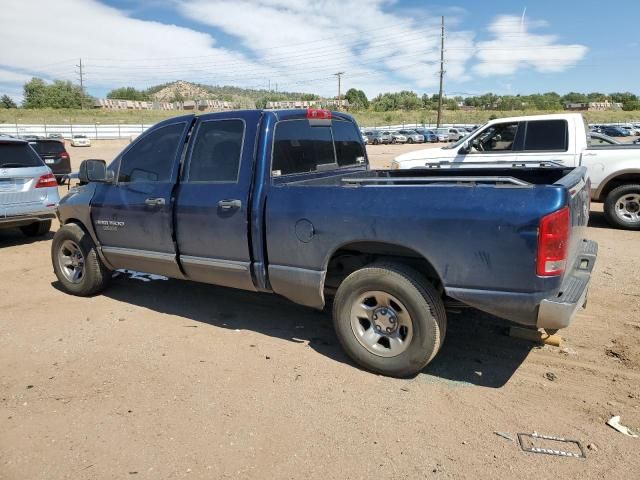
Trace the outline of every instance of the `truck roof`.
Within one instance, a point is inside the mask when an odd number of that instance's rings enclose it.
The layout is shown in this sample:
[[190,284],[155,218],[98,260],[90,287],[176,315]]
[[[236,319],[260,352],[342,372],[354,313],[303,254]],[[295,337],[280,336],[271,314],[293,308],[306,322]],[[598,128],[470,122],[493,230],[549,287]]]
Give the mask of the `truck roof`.
[[552,114],[543,114],[523,116],[507,117],[503,117],[494,119],[489,121],[488,123],[492,123],[508,121],[516,121],[518,122],[523,121],[548,120],[566,120],[574,118],[578,118],[582,119],[583,115],[580,113],[556,113]]

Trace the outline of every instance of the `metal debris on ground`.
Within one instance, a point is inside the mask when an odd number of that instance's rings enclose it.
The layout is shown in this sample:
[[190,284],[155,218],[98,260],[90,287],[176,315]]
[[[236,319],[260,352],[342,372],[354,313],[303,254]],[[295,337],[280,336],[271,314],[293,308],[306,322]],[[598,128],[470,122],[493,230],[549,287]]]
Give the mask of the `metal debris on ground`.
[[[579,458],[586,458],[586,453],[581,443],[577,440],[565,439],[566,438],[538,434],[536,431],[532,434],[520,433],[517,434],[519,444],[522,450],[526,452],[545,454],[564,457]],[[556,443],[562,443],[576,446],[580,453],[570,451],[562,450],[555,448],[546,448]],[[536,445],[541,442],[547,445],[547,447]]]
[[546,379],[550,381],[554,381],[557,379],[557,375],[555,373],[551,372],[546,372],[544,375]]
[[509,434],[505,432],[494,431],[494,434],[510,441],[513,442],[515,441],[513,437]]
[[621,424],[620,423],[620,416],[614,416],[606,422],[608,425],[623,434],[634,438],[638,438],[637,434],[627,427]]

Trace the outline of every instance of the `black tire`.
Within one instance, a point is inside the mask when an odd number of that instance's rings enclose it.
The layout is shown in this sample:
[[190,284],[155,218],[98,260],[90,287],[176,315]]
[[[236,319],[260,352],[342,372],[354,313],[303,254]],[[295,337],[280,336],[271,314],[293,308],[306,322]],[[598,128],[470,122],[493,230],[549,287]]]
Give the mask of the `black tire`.
[[626,197],[633,195],[640,196],[640,185],[636,184],[629,184],[620,186],[612,190],[606,197],[604,205],[604,214],[607,221],[612,225],[623,229],[632,230],[640,230],[640,220],[636,220],[630,219],[626,221],[618,216],[616,212],[616,205]]
[[43,221],[37,222],[27,225],[20,227],[20,229],[25,236],[32,237],[37,237],[46,235],[50,230],[52,221],[50,220]]
[[373,141],[373,145],[378,145],[379,143],[378,139],[374,139]]
[[[392,263],[383,263],[365,267],[350,274],[339,287],[333,302],[333,318],[336,334],[345,352],[359,365],[374,372],[390,376],[403,378],[415,376],[434,358],[443,343],[446,331],[446,314],[442,300],[433,286],[416,271],[404,265]],[[391,295],[400,301],[409,314],[413,330],[411,339],[406,349],[396,356],[383,357],[369,351],[358,339],[352,327],[351,316],[352,307],[362,295],[369,291],[378,291]]]
[[[96,247],[90,236],[78,224],[67,224],[60,228],[56,233],[53,239],[51,253],[53,267],[56,276],[66,292],[78,296],[90,296],[100,292],[108,285],[111,279],[111,271],[103,264],[98,255]],[[66,240],[69,240],[78,246],[84,258],[84,267],[82,277],[78,283],[74,283],[63,275],[58,253]]]
[[412,138],[408,138],[407,143],[412,144],[414,143]]

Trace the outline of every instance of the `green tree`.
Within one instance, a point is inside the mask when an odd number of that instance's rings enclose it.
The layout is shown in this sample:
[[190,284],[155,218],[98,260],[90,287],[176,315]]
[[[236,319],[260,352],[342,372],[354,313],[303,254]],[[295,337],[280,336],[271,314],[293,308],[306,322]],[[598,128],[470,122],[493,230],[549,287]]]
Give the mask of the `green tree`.
[[47,86],[43,79],[37,78],[33,78],[29,82],[25,83],[23,87],[24,96],[23,105],[24,108],[43,108],[47,107]]
[[24,85],[24,99],[23,104],[24,108],[81,108],[81,106],[91,104],[92,98],[84,94],[80,87],[68,81],[55,80],[52,84],[47,85],[42,79],[34,78]]
[[147,101],[151,100],[151,96],[146,91],[138,90],[132,87],[122,87],[111,90],[107,95],[107,98],[112,99],[128,100],[139,101]]
[[355,110],[359,110],[368,109],[369,105],[369,100],[368,100],[364,91],[352,88],[346,92],[345,97],[348,101],[351,109]]
[[15,102],[12,98],[5,94],[1,97],[0,98],[0,108],[9,109],[17,108],[17,104]]
[[586,103],[589,101],[588,97],[584,94],[576,92],[570,92],[562,97],[561,96],[562,102],[567,103]]
[[624,108],[627,103],[632,105],[638,102],[638,96],[630,92],[617,92],[609,94],[611,101],[617,103],[622,103]]

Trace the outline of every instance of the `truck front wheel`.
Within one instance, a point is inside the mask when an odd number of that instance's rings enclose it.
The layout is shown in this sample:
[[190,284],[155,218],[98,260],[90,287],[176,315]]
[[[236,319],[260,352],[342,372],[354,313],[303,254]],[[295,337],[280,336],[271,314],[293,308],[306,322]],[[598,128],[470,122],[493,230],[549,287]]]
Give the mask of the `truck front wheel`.
[[65,291],[71,294],[79,296],[91,296],[103,290],[108,284],[111,278],[111,272],[102,262],[99,257],[94,243],[90,236],[78,224],[67,224],[58,230],[53,238],[51,254],[55,274]]
[[343,281],[337,291],[333,307],[333,319],[337,336],[346,353],[359,365],[374,372],[395,377],[411,377],[419,373],[435,356],[443,343],[446,327],[446,315],[443,303],[436,291],[417,271],[400,264],[375,264],[353,272]]
[[604,209],[605,216],[608,222],[613,225],[622,228],[630,230],[640,230],[640,185],[623,185],[612,190],[607,196],[605,200]]

